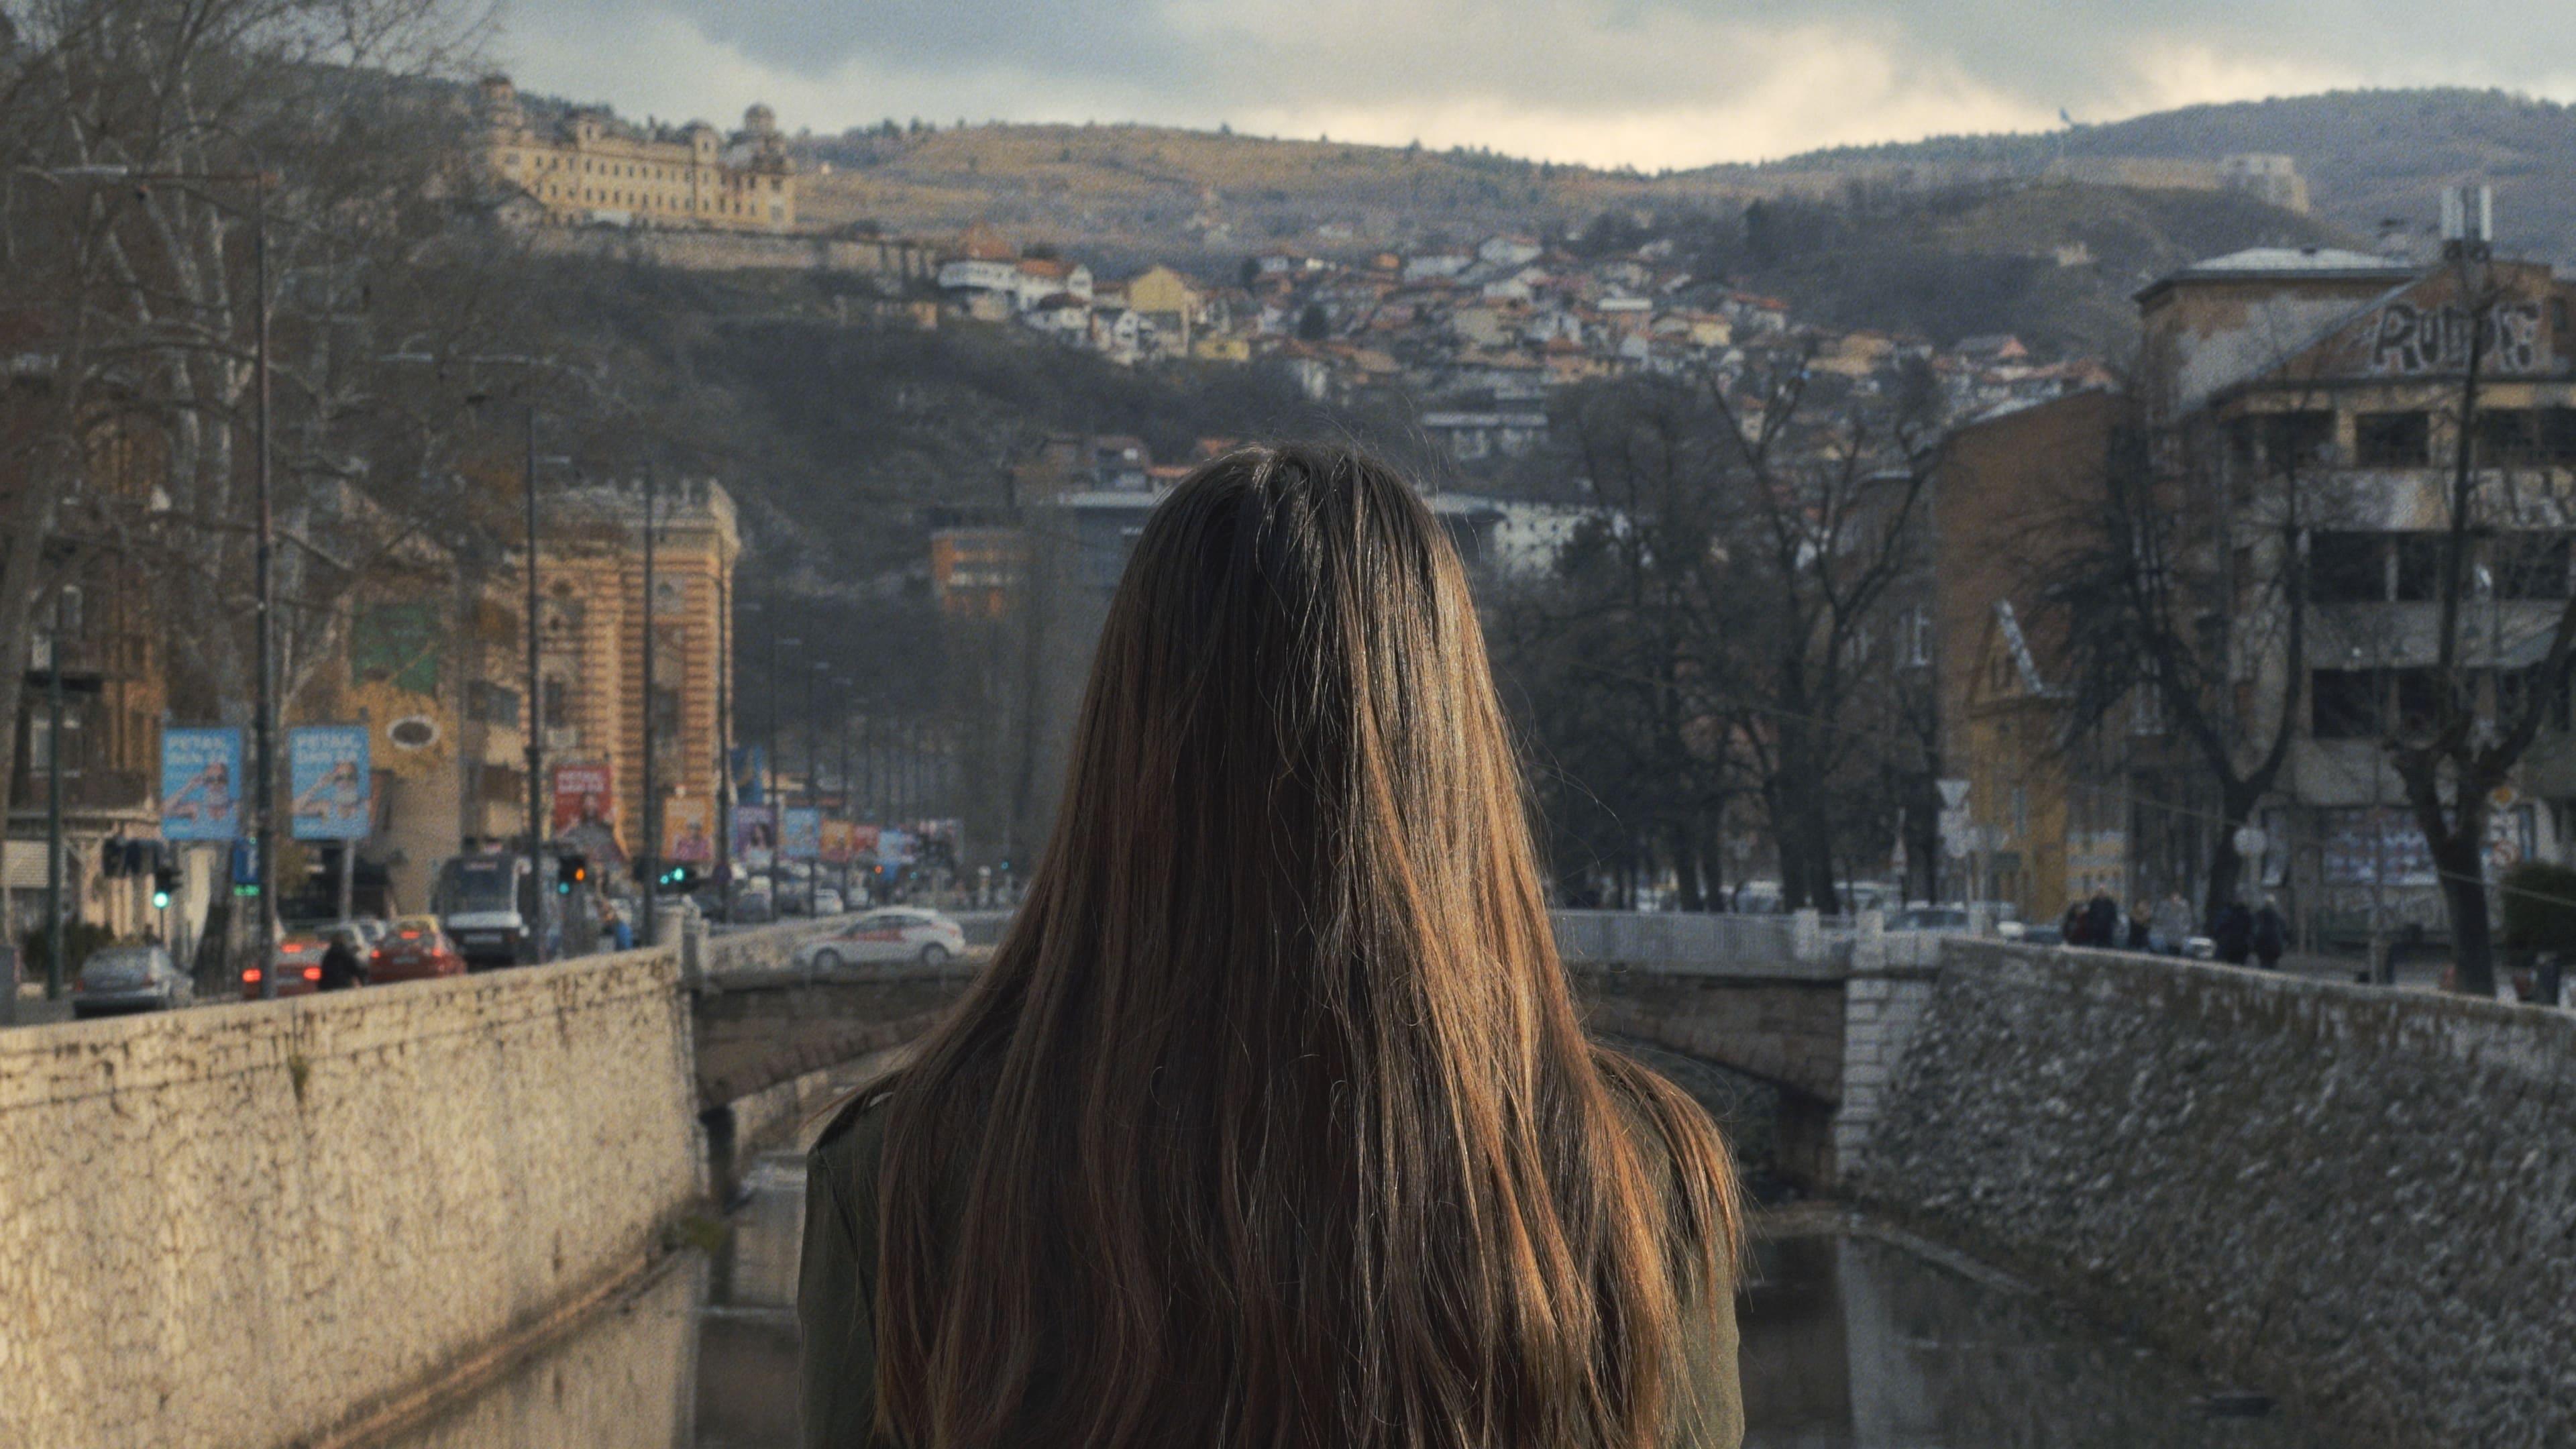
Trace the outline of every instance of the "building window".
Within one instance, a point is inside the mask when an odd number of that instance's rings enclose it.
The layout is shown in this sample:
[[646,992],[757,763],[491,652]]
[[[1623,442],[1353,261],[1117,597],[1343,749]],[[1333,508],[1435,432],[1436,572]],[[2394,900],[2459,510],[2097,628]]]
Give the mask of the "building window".
[[1928,666],[1932,662],[1933,630],[1932,612],[1928,609],[1916,608],[1907,611],[1905,624],[1906,658],[1911,665],[1919,667]]
[[[28,760],[31,772],[50,772],[54,767],[55,755],[50,708],[40,702],[29,718],[28,741]],[[79,708],[67,703],[62,713],[61,772],[67,776],[79,774],[86,760],[85,737]]]
[[668,753],[676,751],[680,745],[682,717],[682,695],[677,687],[657,685],[653,693],[652,727],[655,733],[657,752]]
[[2384,679],[2377,671],[2317,669],[2311,673],[2311,736],[2323,740],[2375,738],[2382,734],[2385,714]]
[[2387,542],[2385,535],[2372,533],[2316,531],[2309,536],[2308,589],[2310,601],[2322,604],[2381,602],[2389,597]]
[[569,681],[558,676],[543,680],[544,705],[543,714],[544,726],[549,729],[563,729],[572,727],[572,692]]
[[2564,600],[2570,594],[2570,540],[2567,534],[2505,533],[2497,535],[2493,544],[2493,564],[2498,594],[2501,598],[2523,600]]
[[2445,708],[2445,691],[2440,671],[2429,667],[2414,667],[2392,671],[2395,685],[2396,717],[2400,730],[2409,733],[2422,732],[2441,724],[2449,712]]
[[2428,461],[2430,441],[2430,416],[2422,411],[2357,414],[2355,421],[2355,461],[2360,467],[2421,467]]
[[2480,466],[2497,467],[2532,464],[2544,461],[2545,455],[2541,433],[2541,414],[2529,409],[2481,409],[2476,413],[2474,431],[2476,461]]
[[2321,410],[2300,410],[2262,415],[2257,431],[2266,465],[2275,472],[2287,472],[2329,460],[2335,433],[2334,414]]
[[2394,554],[2394,598],[2401,602],[2431,602],[2439,595],[2443,556],[2448,542],[2442,532],[2424,531],[2392,535]]

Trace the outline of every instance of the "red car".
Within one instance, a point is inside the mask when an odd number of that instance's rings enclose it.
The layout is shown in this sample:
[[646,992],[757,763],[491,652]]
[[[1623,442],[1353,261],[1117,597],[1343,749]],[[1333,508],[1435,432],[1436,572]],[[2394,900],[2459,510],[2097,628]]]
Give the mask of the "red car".
[[[327,933],[314,931],[292,931],[280,937],[274,962],[277,972],[277,997],[308,994],[318,991],[322,973],[320,963],[328,945]],[[244,968],[241,974],[242,994],[245,999],[259,999],[263,990],[263,972],[258,966]]]
[[467,962],[433,916],[406,916],[395,919],[385,937],[370,953],[369,976],[371,985],[466,974]]

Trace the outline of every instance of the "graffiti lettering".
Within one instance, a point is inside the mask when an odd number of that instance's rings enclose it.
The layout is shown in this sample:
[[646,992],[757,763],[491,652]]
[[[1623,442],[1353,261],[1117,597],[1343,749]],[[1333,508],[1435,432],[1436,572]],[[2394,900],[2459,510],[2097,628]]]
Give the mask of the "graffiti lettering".
[[[2468,311],[2455,305],[2426,309],[2401,301],[2381,309],[2373,342],[2373,370],[2384,373],[2409,374],[2465,370],[2470,355],[2471,323]],[[2540,362],[2541,308],[2537,300],[2498,305],[2480,320],[2485,335],[2480,339],[2481,369],[2495,373],[2525,373],[2537,370]]]

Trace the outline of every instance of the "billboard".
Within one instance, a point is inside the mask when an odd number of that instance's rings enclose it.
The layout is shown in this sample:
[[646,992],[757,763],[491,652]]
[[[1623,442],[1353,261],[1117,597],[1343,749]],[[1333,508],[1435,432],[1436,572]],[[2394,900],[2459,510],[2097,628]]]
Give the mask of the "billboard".
[[779,843],[780,853],[783,858],[794,860],[814,860],[820,852],[821,812],[817,807],[787,807],[783,810]]
[[890,827],[878,831],[875,854],[880,865],[889,866],[911,864],[914,859],[914,837],[906,831]]
[[693,865],[711,865],[714,859],[714,801],[702,796],[667,799],[663,811],[662,858],[668,862]]
[[879,846],[880,828],[874,825],[854,825],[850,833],[850,847],[853,858],[873,858]]
[[230,727],[170,728],[163,731],[161,793],[163,838],[170,840],[234,840],[241,832],[239,796],[242,748],[240,730]]
[[292,837],[299,840],[360,840],[369,836],[372,812],[369,729],[363,725],[296,726],[288,730],[288,752],[292,799],[290,815]]
[[820,847],[820,859],[826,863],[838,865],[848,863],[854,856],[852,823],[846,820],[826,818],[821,824]]
[[733,836],[731,859],[736,869],[754,871],[767,870],[775,860],[776,826],[771,807],[764,805],[737,805],[733,813]]
[[551,772],[552,796],[552,832],[559,837],[585,824],[614,828],[616,813],[612,766],[605,762],[554,765]]

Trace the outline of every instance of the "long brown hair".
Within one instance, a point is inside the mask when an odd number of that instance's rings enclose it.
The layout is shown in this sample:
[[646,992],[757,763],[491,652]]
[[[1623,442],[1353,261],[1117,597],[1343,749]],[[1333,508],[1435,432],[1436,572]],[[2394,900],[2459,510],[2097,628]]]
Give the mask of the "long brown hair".
[[1203,466],[1154,511],[1112,602],[1079,719],[1061,813],[1021,910],[975,989],[895,1086],[881,1168],[877,1384],[881,1434],[917,1447],[1199,1445],[1290,1449],[1644,1446],[1662,1441],[1681,1398],[1683,1314],[1727,1288],[1738,1231],[1733,1178],[1706,1114],[1651,1072],[1586,1042],[1552,938],[1515,760],[1460,564],[1443,530],[1402,478],[1346,449],[1246,449]]

